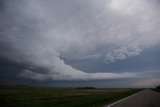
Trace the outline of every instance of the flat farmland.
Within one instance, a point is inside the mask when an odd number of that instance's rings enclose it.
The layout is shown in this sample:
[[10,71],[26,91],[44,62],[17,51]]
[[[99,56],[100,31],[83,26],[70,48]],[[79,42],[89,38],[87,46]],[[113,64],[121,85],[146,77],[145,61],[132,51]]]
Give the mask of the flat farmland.
[[115,101],[126,97],[138,92],[142,90],[143,89],[85,89],[65,88],[54,88],[30,87],[1,87],[0,90],[0,106],[3,107],[17,107],[21,106],[26,107],[101,107],[105,105]]

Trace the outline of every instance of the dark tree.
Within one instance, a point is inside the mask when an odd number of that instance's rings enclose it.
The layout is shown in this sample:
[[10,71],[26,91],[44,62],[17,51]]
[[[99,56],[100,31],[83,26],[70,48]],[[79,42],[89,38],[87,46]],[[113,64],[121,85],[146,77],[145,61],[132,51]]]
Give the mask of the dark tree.
[[160,90],[160,86],[157,86],[156,89],[159,90]]

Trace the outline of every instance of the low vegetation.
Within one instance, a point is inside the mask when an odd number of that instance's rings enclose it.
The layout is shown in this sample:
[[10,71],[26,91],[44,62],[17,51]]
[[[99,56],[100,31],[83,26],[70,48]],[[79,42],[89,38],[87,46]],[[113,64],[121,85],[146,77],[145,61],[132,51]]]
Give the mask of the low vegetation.
[[157,86],[156,89],[159,90],[160,90],[160,86]]
[[21,86],[17,86],[15,87],[1,87],[0,90],[0,107],[45,107],[101,107],[106,104],[108,104],[112,102],[130,95],[142,90],[143,89],[102,89],[88,88],[90,89],[84,88],[41,88],[37,88]]
[[160,93],[160,86],[158,86],[154,89],[151,90],[153,90]]

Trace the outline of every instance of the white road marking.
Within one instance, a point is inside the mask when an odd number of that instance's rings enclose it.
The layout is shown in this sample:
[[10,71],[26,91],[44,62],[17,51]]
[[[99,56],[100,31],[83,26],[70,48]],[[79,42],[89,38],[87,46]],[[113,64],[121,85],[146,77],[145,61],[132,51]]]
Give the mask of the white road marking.
[[127,99],[132,97],[138,94],[143,92],[144,91],[149,90],[147,89],[145,90],[143,90],[130,96],[123,99],[117,101],[108,105],[103,106],[106,107],[111,107],[116,104]]

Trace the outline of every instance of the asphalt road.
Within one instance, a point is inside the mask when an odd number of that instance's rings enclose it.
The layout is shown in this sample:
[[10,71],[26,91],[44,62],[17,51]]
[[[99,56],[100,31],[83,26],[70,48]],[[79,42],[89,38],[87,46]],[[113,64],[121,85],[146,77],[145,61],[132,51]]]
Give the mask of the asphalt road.
[[144,90],[138,93],[133,95],[121,100],[111,104],[109,105],[104,107],[160,107],[160,93],[158,93],[154,91],[147,89],[145,90]]

